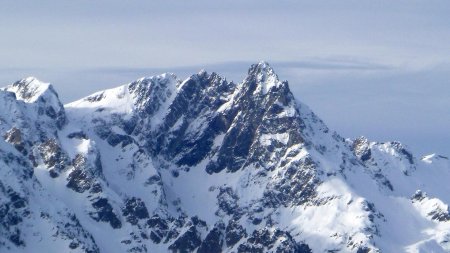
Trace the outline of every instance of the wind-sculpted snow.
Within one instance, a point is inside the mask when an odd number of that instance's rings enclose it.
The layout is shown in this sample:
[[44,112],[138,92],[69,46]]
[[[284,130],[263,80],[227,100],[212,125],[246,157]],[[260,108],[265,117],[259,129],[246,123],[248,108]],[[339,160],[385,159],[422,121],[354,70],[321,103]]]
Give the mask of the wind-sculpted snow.
[[399,142],[372,142],[363,137],[353,140],[345,139],[331,130],[306,106],[293,97],[287,81],[281,81],[269,65],[263,62],[250,66],[247,77],[240,83],[229,82],[218,74],[201,71],[182,81],[171,74],[142,78],[129,84],[99,92],[63,106],[52,86],[29,77],[0,90],[0,252],[285,252],[450,252],[450,215],[448,207],[450,200],[450,168],[448,158],[440,155],[430,155],[419,159]]

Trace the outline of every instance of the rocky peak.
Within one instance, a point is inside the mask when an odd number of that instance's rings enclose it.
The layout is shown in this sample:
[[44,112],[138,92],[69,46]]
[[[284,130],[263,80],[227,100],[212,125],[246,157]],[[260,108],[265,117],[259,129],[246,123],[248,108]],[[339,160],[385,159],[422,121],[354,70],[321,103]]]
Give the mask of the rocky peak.
[[355,154],[358,158],[364,162],[370,159],[372,154],[371,155],[370,143],[368,139],[366,137],[362,136],[357,138],[353,141],[352,148]]
[[57,128],[61,128],[66,122],[66,119],[64,107],[60,101],[57,93],[51,84],[42,82],[34,77],[30,77],[17,81],[3,89],[3,90],[11,92],[15,94],[17,100],[23,101],[30,104],[36,104],[38,111],[38,115],[45,115],[56,121]]
[[404,161],[407,166],[408,164],[409,169],[414,170],[416,165],[417,164],[416,159],[406,146],[401,143],[397,141],[390,141],[392,142],[379,143],[375,143],[375,147],[376,146],[383,152],[389,153],[393,156],[398,158],[399,160]]
[[257,64],[253,64],[249,69],[247,78],[244,80],[244,84],[249,84],[255,88],[254,93],[259,92],[265,94],[270,91],[274,87],[278,87],[281,83],[278,78],[273,69],[267,62],[262,61]]
[[176,87],[179,83],[176,76],[171,73],[166,73],[161,75],[149,77],[145,77],[133,82],[128,85],[128,89],[130,93],[133,96],[136,109],[146,111],[144,112],[152,115],[158,110],[160,106],[166,102],[176,91]]
[[33,103],[42,97],[47,93],[52,93],[54,96],[59,97],[51,84],[42,82],[37,79],[38,78],[32,77],[28,77],[17,81],[5,88],[5,90],[15,93],[18,100],[22,100],[28,103]]

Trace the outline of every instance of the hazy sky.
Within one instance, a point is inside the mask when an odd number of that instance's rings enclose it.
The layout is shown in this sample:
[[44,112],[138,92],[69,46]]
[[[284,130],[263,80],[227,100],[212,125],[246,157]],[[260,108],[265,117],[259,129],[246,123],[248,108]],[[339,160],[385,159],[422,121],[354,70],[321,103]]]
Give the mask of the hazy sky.
[[30,75],[54,84],[65,103],[98,90],[129,82],[140,77],[170,71],[183,78],[204,68],[208,71],[215,71],[237,82],[243,78],[249,65],[260,60],[268,60],[282,79],[287,79],[296,97],[306,103],[334,129],[347,137],[364,135],[374,140],[401,140],[419,155],[431,152],[450,154],[450,1],[381,0],[377,1],[265,1],[169,1],[104,1],[100,0],[54,1],[0,1],[0,83],[4,85]]

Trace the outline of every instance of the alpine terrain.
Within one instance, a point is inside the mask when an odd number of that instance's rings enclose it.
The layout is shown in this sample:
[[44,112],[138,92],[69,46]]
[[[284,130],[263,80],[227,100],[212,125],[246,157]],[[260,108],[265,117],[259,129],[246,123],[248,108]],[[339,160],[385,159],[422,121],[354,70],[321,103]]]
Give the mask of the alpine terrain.
[[399,142],[373,142],[364,138],[346,139],[330,129],[305,105],[295,99],[286,81],[280,81],[272,68],[264,61],[250,67],[247,77],[240,83],[229,82],[218,74],[201,71],[183,81],[169,73],[140,79],[119,87],[99,92],[63,106],[53,86],[30,77],[0,89],[0,252],[99,252],[103,253],[136,252],[195,252],[204,253],[227,252],[372,252],[450,252],[450,164],[447,157],[436,154],[418,157]]

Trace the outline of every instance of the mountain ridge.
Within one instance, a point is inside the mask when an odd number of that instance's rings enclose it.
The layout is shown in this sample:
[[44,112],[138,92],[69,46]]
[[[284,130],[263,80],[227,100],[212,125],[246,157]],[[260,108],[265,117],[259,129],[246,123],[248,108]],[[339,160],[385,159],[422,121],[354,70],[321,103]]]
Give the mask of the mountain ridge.
[[[201,71],[182,81],[170,73],[139,79],[132,83],[98,92],[62,107],[52,86],[23,97],[29,84],[40,84],[36,79],[26,78],[0,91],[0,105],[8,110],[0,111],[0,160],[2,164],[0,216],[7,221],[1,224],[4,232],[0,237],[0,251],[27,251],[31,248],[44,249],[50,252],[141,252],[162,251],[185,252],[409,252],[433,250],[444,252],[450,249],[447,242],[450,232],[446,178],[450,178],[448,159],[436,155],[417,159],[399,142],[376,143],[361,137],[355,140],[345,139],[329,129],[307,106],[296,100],[290,91],[287,81],[281,81],[267,62],[251,65],[244,82],[237,84],[229,81],[217,74]],[[421,224],[416,227],[430,231],[425,235],[417,231],[401,232],[402,228],[411,223]],[[43,196],[58,204],[42,207]],[[51,238],[46,236],[52,228],[60,231]],[[26,226],[36,227],[35,232],[27,233]],[[50,246],[49,240],[58,241],[57,246]]]

